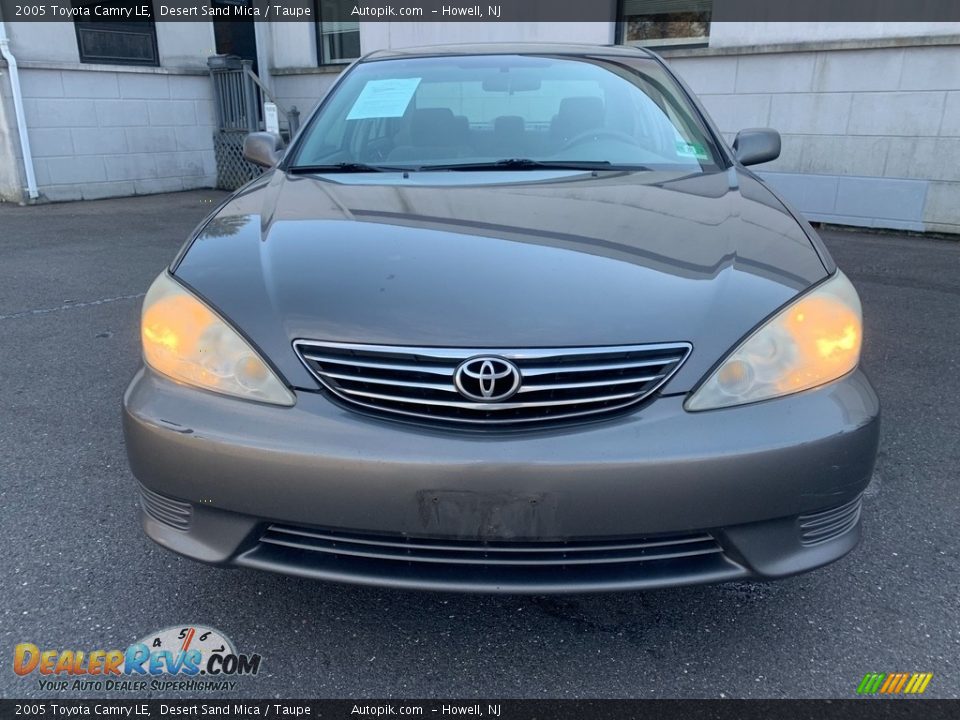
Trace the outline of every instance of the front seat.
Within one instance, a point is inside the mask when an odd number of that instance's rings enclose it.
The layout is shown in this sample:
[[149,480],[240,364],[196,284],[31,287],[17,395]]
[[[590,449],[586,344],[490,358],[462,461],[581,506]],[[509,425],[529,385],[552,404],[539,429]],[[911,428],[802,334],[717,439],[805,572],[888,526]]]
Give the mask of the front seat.
[[494,150],[504,157],[529,156],[530,152],[526,151],[525,145],[526,131],[524,118],[518,116],[499,116],[494,119],[493,126],[493,138]]
[[560,149],[573,138],[592,129],[604,126],[605,110],[603,99],[595,96],[584,96],[563,98],[560,103],[558,114],[553,117],[550,128],[551,139],[556,149]]
[[462,122],[458,122],[450,108],[422,108],[413,111],[410,130],[410,144],[397,146],[389,154],[388,159],[404,161],[412,160],[439,159],[459,156],[465,152]]

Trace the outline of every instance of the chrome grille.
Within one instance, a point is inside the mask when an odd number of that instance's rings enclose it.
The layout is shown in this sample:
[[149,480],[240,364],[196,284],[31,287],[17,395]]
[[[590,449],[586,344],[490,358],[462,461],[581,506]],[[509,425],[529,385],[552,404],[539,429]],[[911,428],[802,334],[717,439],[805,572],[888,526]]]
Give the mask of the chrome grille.
[[[333,394],[355,408],[400,418],[466,426],[531,426],[615,413],[636,405],[656,391],[677,370],[691,350],[690,343],[545,349],[497,349],[439,348],[350,344],[299,340],[293,344],[310,372]],[[520,371],[521,385],[514,395],[501,402],[477,402],[459,393],[453,379],[459,365],[475,357],[506,358]]]

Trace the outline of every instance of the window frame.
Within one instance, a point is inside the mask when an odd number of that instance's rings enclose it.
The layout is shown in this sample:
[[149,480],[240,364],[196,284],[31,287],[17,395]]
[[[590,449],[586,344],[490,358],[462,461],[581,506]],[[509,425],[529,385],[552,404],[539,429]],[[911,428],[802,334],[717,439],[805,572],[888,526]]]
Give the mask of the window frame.
[[615,43],[630,46],[651,48],[655,50],[660,49],[682,48],[686,49],[695,48],[705,48],[709,46],[713,10],[716,0],[710,0],[711,8],[711,19],[707,23],[706,36],[683,38],[663,38],[648,40],[630,40],[626,38],[627,32],[627,22],[625,14],[627,0],[616,0]]
[[[149,20],[138,20],[134,29],[129,28],[131,24],[122,21],[94,20],[75,18],[73,22],[77,42],[77,46],[80,63],[85,64],[95,64],[118,65],[149,67],[160,67],[160,61],[155,20],[152,16]],[[124,35],[133,35],[149,38],[149,45],[152,55],[151,59],[126,58],[119,56],[93,55],[87,54],[84,50],[83,32],[88,30],[106,32],[117,36]],[[82,7],[88,3],[82,1],[73,3],[73,7]]]
[[[318,67],[345,67],[361,58],[362,52],[355,57],[328,61],[324,60],[324,43],[323,26],[324,22],[323,13],[323,0],[314,0],[313,4],[316,12],[316,19],[314,26]],[[359,28],[359,21],[357,31],[359,40],[360,27]]]

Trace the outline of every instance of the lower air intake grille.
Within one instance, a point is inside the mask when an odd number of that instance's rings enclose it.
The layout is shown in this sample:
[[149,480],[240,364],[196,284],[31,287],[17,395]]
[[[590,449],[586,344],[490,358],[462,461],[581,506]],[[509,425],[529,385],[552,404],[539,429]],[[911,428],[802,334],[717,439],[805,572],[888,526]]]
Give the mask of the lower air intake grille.
[[581,348],[521,349],[418,348],[402,346],[362,345],[299,340],[293,344],[305,364],[322,385],[347,404],[358,409],[408,420],[429,421],[450,425],[498,428],[552,424],[611,414],[631,408],[652,395],[679,367],[692,349],[689,343]]
[[190,504],[169,498],[150,490],[141,484],[139,488],[141,505],[144,512],[156,521],[179,530],[188,530],[191,522],[192,508]]
[[862,496],[858,496],[849,502],[834,508],[815,513],[802,515],[798,518],[801,535],[801,544],[810,546],[831,540],[854,528],[860,518],[862,503]]
[[343,559],[347,558],[430,565],[532,568],[608,564],[630,564],[683,559],[720,554],[723,550],[713,536],[707,533],[644,538],[586,541],[492,541],[415,538],[399,535],[369,535],[281,525],[270,525],[261,537],[260,543]]

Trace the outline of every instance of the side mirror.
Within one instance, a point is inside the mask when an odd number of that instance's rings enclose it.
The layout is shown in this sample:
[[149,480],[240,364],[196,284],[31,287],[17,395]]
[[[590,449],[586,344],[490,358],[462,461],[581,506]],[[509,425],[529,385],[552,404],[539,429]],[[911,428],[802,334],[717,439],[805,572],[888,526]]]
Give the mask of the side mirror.
[[244,158],[254,164],[267,168],[274,166],[281,159],[282,140],[279,135],[268,132],[252,132],[245,137],[243,145],[243,154]]
[[753,165],[771,161],[779,157],[781,150],[781,139],[778,131],[768,128],[742,129],[737,135],[732,146],[737,160],[744,165]]

